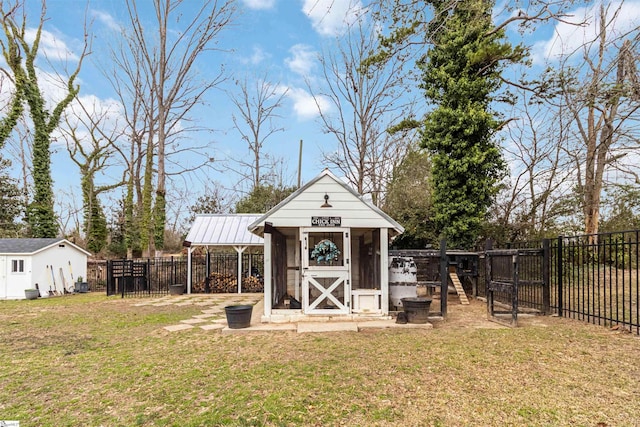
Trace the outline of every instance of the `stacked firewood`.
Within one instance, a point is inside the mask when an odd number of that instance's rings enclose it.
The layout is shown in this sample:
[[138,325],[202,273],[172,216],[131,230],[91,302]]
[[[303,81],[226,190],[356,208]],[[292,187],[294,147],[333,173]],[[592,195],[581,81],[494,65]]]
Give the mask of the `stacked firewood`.
[[249,276],[242,279],[242,292],[264,292],[264,285],[261,279],[255,276]]
[[210,274],[208,278],[193,285],[193,292],[206,292],[207,290],[206,282],[208,281],[209,292],[214,293],[232,293],[237,292],[237,280],[235,275],[215,272]]
[[[193,292],[200,293],[206,292],[207,289],[206,283],[208,279],[208,291],[211,293],[233,293],[237,292],[237,277],[234,275],[215,272],[210,274],[208,278],[194,284],[192,290]],[[261,279],[255,276],[249,276],[242,279],[242,292],[263,292],[264,286]]]

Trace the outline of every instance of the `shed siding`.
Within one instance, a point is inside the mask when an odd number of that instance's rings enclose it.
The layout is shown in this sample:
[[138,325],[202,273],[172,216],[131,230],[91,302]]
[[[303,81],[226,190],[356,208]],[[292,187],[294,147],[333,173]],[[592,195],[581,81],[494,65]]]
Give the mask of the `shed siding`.
[[[343,187],[328,176],[324,176],[319,180],[279,209],[271,214],[268,219],[275,227],[306,227],[311,226],[311,216],[332,216],[341,217],[342,227],[388,227],[390,223],[359,198],[347,191]],[[325,194],[329,195],[328,203],[333,206],[330,208],[321,208]]]
[[[84,252],[62,240],[57,244],[50,246],[34,254],[27,254],[5,255],[0,256],[0,261],[3,265],[0,269],[0,299],[25,299],[24,289],[34,288],[37,283],[43,297],[48,296],[49,290],[56,290],[61,293],[65,292],[62,283],[66,282],[68,290],[79,276],[86,278],[87,266],[87,256]],[[11,261],[20,259],[24,260],[24,273],[11,273]]]
[[[0,297],[6,299],[25,299],[24,289],[29,288],[31,266],[30,257],[22,255],[8,255],[4,257],[4,270],[6,273],[3,285],[0,289],[4,289],[4,295],[0,294]],[[24,260],[24,272],[12,272],[11,267],[12,260]]]

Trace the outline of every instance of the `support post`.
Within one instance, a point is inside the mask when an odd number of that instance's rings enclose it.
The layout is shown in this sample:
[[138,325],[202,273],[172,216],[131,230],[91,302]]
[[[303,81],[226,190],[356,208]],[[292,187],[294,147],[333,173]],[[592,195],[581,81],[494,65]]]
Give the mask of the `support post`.
[[557,313],[560,317],[564,316],[563,301],[563,242],[563,236],[559,236],[557,242],[556,258],[557,272],[557,306],[558,304]]
[[389,315],[389,283],[388,244],[389,246],[388,232],[388,228],[380,228],[380,269],[381,295],[382,299],[381,304],[382,315]]
[[487,313],[489,318],[492,318],[494,315],[494,296],[493,291],[491,286],[492,276],[492,261],[490,253],[493,247],[493,243],[491,240],[487,240],[485,248],[485,291],[487,302]]
[[441,288],[441,311],[442,317],[446,319],[447,311],[448,287],[448,260],[446,250],[446,239],[442,239],[440,242],[440,266]]
[[264,241],[264,259],[263,263],[264,267],[264,315],[268,320],[271,316],[272,304],[272,265],[271,261],[272,243],[272,234],[265,232],[263,237]]
[[543,294],[542,292],[543,300],[543,314],[548,315],[550,311],[550,258],[551,254],[550,249],[550,239],[543,239],[543,255],[542,266]]
[[511,300],[512,304],[512,313],[511,326],[515,327],[517,324],[518,307],[519,299],[518,291],[519,279],[519,256],[517,252],[512,256],[512,268],[513,274],[512,281],[513,279]]
[[242,271],[242,256],[243,252],[248,248],[245,246],[242,247],[234,246],[235,251],[236,249],[237,255],[237,293],[241,295]]
[[192,286],[192,247],[188,247],[187,254],[187,294],[191,294]]

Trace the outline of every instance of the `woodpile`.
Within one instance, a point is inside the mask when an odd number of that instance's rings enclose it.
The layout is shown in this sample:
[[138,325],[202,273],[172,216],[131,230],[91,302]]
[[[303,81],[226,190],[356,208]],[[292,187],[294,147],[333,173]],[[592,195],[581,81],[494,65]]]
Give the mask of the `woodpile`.
[[255,276],[249,276],[242,279],[242,292],[264,292],[264,285],[261,279]]
[[[220,273],[214,272],[209,275],[208,280],[210,293],[235,293],[238,291],[237,286],[237,276],[230,274]],[[263,292],[264,286],[262,282],[258,277],[253,276],[249,276],[242,279],[242,292]],[[207,278],[193,285],[192,291],[196,293],[202,293],[206,292],[206,284]]]

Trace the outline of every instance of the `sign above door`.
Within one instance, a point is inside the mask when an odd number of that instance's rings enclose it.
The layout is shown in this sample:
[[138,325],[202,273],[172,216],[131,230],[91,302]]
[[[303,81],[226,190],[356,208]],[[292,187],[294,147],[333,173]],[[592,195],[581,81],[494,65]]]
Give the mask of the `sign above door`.
[[316,227],[341,227],[341,217],[325,216],[311,216],[311,226]]

